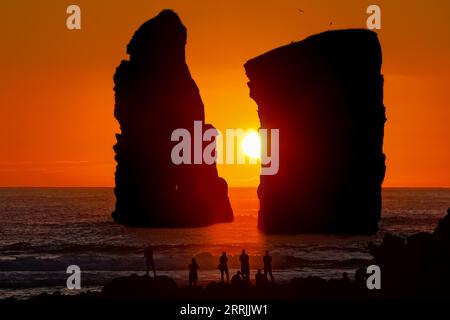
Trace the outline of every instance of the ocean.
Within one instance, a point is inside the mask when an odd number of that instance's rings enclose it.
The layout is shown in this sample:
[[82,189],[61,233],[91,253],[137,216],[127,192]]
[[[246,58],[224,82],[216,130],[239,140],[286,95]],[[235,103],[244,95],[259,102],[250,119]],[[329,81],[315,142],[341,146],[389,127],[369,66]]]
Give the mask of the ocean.
[[244,247],[249,254],[252,272],[262,267],[262,256],[265,250],[270,250],[273,257],[274,275],[276,281],[283,282],[295,277],[316,276],[327,278],[340,278],[343,272],[353,273],[357,268],[369,264],[371,257],[367,249],[367,241],[379,241],[386,232],[407,236],[414,233],[433,230],[450,205],[450,189],[420,189],[388,188],[383,190],[383,210],[379,233],[373,236],[278,235],[265,235],[257,230],[258,199],[255,188],[230,188],[229,195],[235,214],[234,222],[201,228],[183,229],[154,229],[132,228],[114,223],[111,217],[115,200],[112,188],[0,188],[0,299],[9,297],[26,298],[40,293],[60,290],[66,295],[80,292],[66,289],[66,270],[69,265],[78,265],[82,272],[81,282],[82,290],[100,290],[102,286],[115,277],[133,274],[144,274],[145,266],[143,250],[150,242],[153,246],[157,274],[173,277],[180,286],[187,285],[188,275],[187,267],[192,257],[196,257],[199,265],[199,284],[204,285],[221,277],[217,269],[219,253],[226,251],[229,256],[230,276],[239,268],[238,256]]

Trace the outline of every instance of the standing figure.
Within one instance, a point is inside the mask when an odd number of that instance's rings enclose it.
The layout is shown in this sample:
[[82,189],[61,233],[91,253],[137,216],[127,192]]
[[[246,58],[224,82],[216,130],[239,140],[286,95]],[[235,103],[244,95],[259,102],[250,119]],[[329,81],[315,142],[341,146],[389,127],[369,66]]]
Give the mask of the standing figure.
[[154,275],[156,278],[156,273],[154,261],[153,256],[153,250],[151,245],[149,245],[147,249],[144,252],[144,257],[146,261],[146,274],[148,277],[149,273],[150,267],[152,268]]
[[241,263],[241,271],[243,279],[248,282],[249,280],[250,282],[250,272],[249,257],[247,253],[246,255],[245,249],[243,249],[239,259]]
[[269,275],[272,283],[274,282],[274,280],[272,272],[272,258],[269,254],[269,251],[266,251],[265,254],[264,258],[263,256],[264,271],[264,275],[268,280],[267,276]]
[[224,282],[224,275],[226,275],[227,283],[228,285],[229,283],[229,273],[228,266],[227,261],[228,263],[228,258],[226,254],[226,252],[223,252],[219,259],[219,263],[218,268],[220,270],[221,276],[221,281]]
[[199,265],[197,263],[195,258],[192,258],[192,263],[188,265],[189,271],[189,286],[196,286],[197,284],[198,278],[198,274],[197,270],[199,269]]

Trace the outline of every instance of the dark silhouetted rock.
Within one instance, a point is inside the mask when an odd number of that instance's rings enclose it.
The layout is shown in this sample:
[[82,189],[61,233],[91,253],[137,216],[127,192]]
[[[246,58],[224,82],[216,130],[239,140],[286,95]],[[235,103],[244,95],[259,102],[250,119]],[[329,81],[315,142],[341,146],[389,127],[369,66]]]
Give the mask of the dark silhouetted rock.
[[374,263],[380,267],[382,274],[382,289],[391,292],[395,292],[401,297],[424,297],[443,296],[450,297],[450,209],[449,209],[446,216],[441,220],[433,233],[421,233],[415,234],[405,239],[397,236],[386,235],[381,244],[377,245],[369,243],[369,249],[374,258]]
[[[204,121],[204,107],[197,87],[191,76],[185,61],[186,30],[179,18],[173,11],[164,10],[156,17],[143,24],[135,33],[127,48],[130,57],[129,61],[122,61],[114,76],[115,88],[115,116],[120,125],[121,133],[117,135],[117,143],[114,147],[117,164],[115,178],[116,207],[113,216],[114,220],[131,226],[148,227],[187,227],[202,226],[218,222],[231,222],[233,216],[227,193],[227,182],[219,177],[215,165],[190,165],[186,164],[178,165],[173,164],[171,158],[171,149],[179,142],[171,142],[171,133],[178,128],[184,128],[190,131],[193,139],[194,121]],[[203,131],[213,127],[209,125],[203,125]]]
[[262,129],[280,129],[280,163],[278,175],[262,176],[258,192],[260,200],[259,227],[267,233],[341,233],[368,234],[376,232],[381,212],[381,186],[385,173],[385,157],[382,150],[385,120],[385,108],[383,104],[383,77],[381,73],[382,56],[381,49],[376,33],[366,30],[342,30],[322,33],[292,44],[276,49],[251,60],[245,64],[251,97],[256,101]]
[[132,300],[155,299],[167,299],[174,295],[178,288],[174,280],[171,278],[164,276],[158,276],[154,278],[147,276],[130,275],[126,277],[116,278],[106,285],[103,288],[101,292],[104,297],[109,299]]

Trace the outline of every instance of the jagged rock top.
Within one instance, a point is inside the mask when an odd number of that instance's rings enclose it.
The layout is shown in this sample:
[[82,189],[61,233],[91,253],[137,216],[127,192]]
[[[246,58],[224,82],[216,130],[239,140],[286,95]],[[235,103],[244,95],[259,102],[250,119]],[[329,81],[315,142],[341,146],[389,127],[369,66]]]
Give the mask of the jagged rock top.
[[[167,60],[167,55],[177,54],[184,63],[184,52],[187,36],[187,32],[185,27],[178,16],[174,11],[166,9],[162,11],[154,18],[146,22],[136,31],[127,47],[127,52],[130,56],[130,62],[137,61],[140,63],[147,61],[156,61],[159,55],[162,59]],[[180,51],[183,55],[179,55]]]

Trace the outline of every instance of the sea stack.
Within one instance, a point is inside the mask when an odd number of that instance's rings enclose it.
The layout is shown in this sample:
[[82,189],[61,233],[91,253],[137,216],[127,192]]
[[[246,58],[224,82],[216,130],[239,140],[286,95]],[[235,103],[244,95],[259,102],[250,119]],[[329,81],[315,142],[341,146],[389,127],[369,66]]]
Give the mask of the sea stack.
[[212,125],[205,125],[204,107],[196,84],[192,78],[185,60],[186,30],[176,13],[170,10],[164,10],[159,15],[143,24],[135,33],[127,47],[129,61],[122,61],[114,74],[115,107],[114,114],[120,125],[120,134],[116,134],[117,142],[114,148],[116,162],[115,185],[116,205],[113,217],[116,222],[137,227],[197,227],[219,222],[230,222],[234,218],[228,197],[228,187],[226,181],[218,176],[215,164],[173,164],[171,157],[171,150],[178,142],[171,142],[172,131],[179,128],[188,129],[193,137],[194,121],[201,121],[203,125],[202,130],[211,129]]
[[325,32],[271,51],[247,62],[245,68],[249,80],[250,96],[257,102],[261,128],[280,129],[280,161],[278,175],[261,176],[258,194],[260,200],[259,227],[269,233],[330,233],[371,234],[377,232],[382,206],[381,187],[385,174],[385,156],[382,149],[386,117],[383,101],[383,77],[381,73],[382,57],[381,47],[376,33],[368,30],[351,29]]

